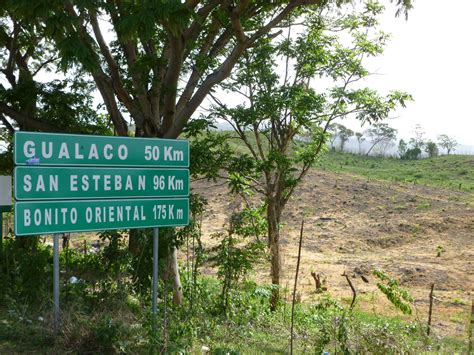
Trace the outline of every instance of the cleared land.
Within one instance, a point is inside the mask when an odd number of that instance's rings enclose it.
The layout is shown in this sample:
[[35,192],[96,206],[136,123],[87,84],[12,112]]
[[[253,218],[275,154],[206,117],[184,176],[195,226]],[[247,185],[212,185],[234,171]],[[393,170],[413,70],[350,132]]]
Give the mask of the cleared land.
[[[329,293],[349,304],[352,297],[351,290],[342,274],[345,270],[350,273],[358,294],[358,309],[379,314],[396,315],[400,314],[377,289],[375,280],[371,273],[372,268],[381,268],[399,280],[415,298],[416,311],[413,317],[419,317],[420,322],[426,322],[430,284],[435,283],[435,302],[433,314],[434,334],[466,337],[471,300],[474,296],[474,194],[464,190],[472,180],[464,178],[473,174],[474,157],[439,157],[439,166],[431,165],[429,160],[408,163],[418,166],[419,174],[445,175],[451,182],[450,176],[464,169],[464,162],[469,172],[459,174],[463,180],[462,190],[447,189],[436,187],[448,182],[441,179],[430,181],[433,186],[395,182],[388,171],[397,171],[397,163],[406,163],[389,159],[383,174],[377,169],[368,168],[372,179],[356,175],[363,175],[363,167],[344,163],[345,155],[333,153],[326,156],[326,168],[345,172],[324,171],[317,169],[310,171],[304,182],[298,189],[284,213],[281,237],[283,252],[283,285],[290,290],[295,270],[300,220],[305,218],[305,226],[299,287],[303,301],[310,302],[320,296],[315,293],[311,270],[321,274],[325,278]],[[194,190],[204,195],[209,200],[209,208],[203,221],[205,246],[211,246],[216,241],[208,238],[212,233],[225,230],[228,217],[240,202],[233,199],[222,182],[214,183],[193,183]],[[258,267],[252,277],[260,282],[269,283],[269,263],[264,263]],[[357,163],[356,159],[370,160],[375,159],[348,155],[347,160]],[[360,273],[369,278],[368,284],[361,281]],[[446,165],[454,164],[451,171],[447,170]],[[377,164],[385,164],[382,159],[376,159]],[[205,272],[212,274],[213,270],[209,267]]]

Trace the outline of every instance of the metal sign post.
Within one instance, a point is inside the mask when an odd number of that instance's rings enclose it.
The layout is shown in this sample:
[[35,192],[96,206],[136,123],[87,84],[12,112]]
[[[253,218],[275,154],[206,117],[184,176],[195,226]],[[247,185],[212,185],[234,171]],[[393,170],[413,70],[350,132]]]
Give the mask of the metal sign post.
[[54,331],[56,335],[59,330],[60,318],[60,314],[59,291],[59,242],[60,234],[54,234],[53,237],[53,289],[54,311]]
[[158,274],[158,261],[159,239],[159,228],[153,228],[153,269],[152,292],[152,324],[153,334],[156,334],[156,327],[157,305],[157,296]]

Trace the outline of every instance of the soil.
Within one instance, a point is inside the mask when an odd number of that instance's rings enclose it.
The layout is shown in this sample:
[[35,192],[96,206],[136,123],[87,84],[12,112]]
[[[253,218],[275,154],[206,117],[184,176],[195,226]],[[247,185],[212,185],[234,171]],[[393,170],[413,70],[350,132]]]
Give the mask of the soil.
[[[328,293],[348,306],[353,296],[343,273],[348,272],[357,291],[358,308],[365,311],[394,316],[402,316],[377,289],[377,281],[371,272],[375,268],[379,268],[398,280],[415,298],[415,311],[412,319],[425,324],[427,317],[430,287],[434,283],[433,333],[443,336],[448,335],[466,338],[471,305],[474,295],[474,194],[425,186],[368,180],[360,177],[313,170],[307,176],[290,201],[283,216],[281,232],[282,258],[282,286],[288,290],[292,289],[296,264],[300,226],[304,218],[304,232],[298,291],[303,302],[315,302],[322,294],[316,294],[312,271],[320,275],[325,281]],[[205,248],[216,244],[216,239],[209,238],[213,233],[224,231],[231,212],[240,206],[240,201],[232,196],[221,180],[216,183],[199,181],[192,183],[193,190],[208,198],[209,206],[203,220],[203,238]],[[261,263],[251,277],[262,283],[270,283],[269,263]],[[210,274],[216,272],[208,265],[204,270]],[[285,295],[289,300],[290,292],[285,290]],[[361,276],[367,279],[367,284]]]

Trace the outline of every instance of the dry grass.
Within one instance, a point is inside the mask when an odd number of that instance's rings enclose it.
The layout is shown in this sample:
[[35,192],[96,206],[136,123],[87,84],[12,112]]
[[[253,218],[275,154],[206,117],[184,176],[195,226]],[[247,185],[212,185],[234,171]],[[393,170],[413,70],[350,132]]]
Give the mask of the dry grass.
[[[328,292],[338,298],[350,300],[351,292],[342,273],[346,270],[355,276],[354,282],[359,294],[359,308],[381,314],[393,315],[397,313],[376,291],[376,284],[370,273],[373,268],[381,268],[399,279],[415,298],[420,320],[426,319],[430,284],[435,283],[435,303],[433,317],[434,332],[443,335],[465,336],[467,324],[457,321],[468,317],[470,300],[474,294],[474,194],[467,192],[446,190],[418,185],[373,181],[343,173],[339,174],[312,170],[291,200],[284,215],[281,237],[283,252],[283,286],[290,283],[294,275],[297,253],[298,226],[305,217],[305,234],[303,243],[300,285],[303,300],[309,302],[316,297],[311,271],[319,272],[327,280]],[[208,236],[225,228],[226,220],[236,204],[223,184],[201,183],[192,185],[194,189],[209,199],[210,207],[204,218],[203,228],[206,248],[214,242]],[[269,282],[269,264],[256,267],[254,278],[261,282]],[[358,277],[359,272],[370,278],[368,285]],[[441,257],[437,256],[438,245],[442,247]]]

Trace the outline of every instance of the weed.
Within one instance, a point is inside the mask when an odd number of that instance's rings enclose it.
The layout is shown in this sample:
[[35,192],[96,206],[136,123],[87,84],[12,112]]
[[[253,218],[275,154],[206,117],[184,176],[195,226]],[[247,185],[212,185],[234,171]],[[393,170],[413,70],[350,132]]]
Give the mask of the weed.
[[437,257],[441,257],[442,253],[446,250],[440,245],[438,245],[436,249],[437,255]]
[[421,203],[418,205],[417,206],[418,209],[427,209],[431,207],[431,204],[428,202],[424,202],[422,203]]
[[413,303],[413,297],[404,289],[399,286],[398,281],[393,278],[391,278],[382,270],[377,270],[373,269],[373,275],[375,276],[381,281],[376,284],[379,289],[395,307],[402,311],[402,313],[407,314],[411,314],[412,310],[410,304]]

